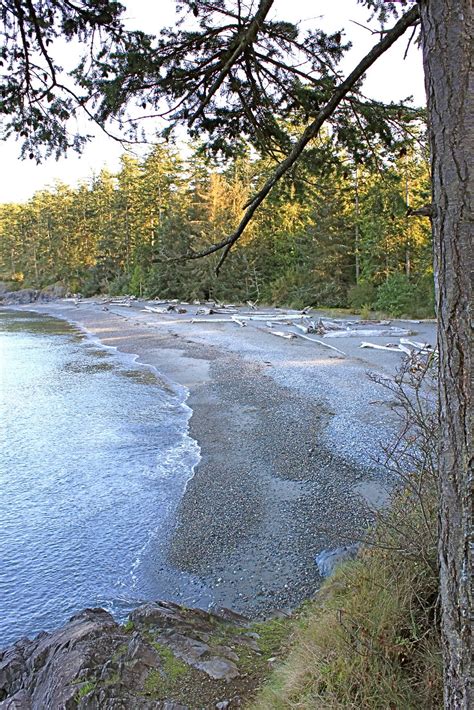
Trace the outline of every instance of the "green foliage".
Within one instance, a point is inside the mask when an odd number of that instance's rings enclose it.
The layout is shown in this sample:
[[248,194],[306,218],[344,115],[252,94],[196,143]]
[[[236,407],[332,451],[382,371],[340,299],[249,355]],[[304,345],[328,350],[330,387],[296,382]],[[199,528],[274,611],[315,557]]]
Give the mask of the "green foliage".
[[348,304],[355,309],[359,309],[372,306],[375,300],[376,294],[376,290],[374,284],[366,282],[362,282],[357,284],[356,284],[349,289],[347,294]]
[[394,273],[388,277],[386,281],[377,288],[377,296],[374,305],[376,309],[397,317],[409,314],[412,308],[416,291],[415,286],[412,282],[408,280],[407,276],[401,273]]
[[175,656],[170,649],[160,643],[154,642],[152,644],[159,654],[162,665],[162,669],[168,681],[173,683],[188,672],[188,665]]
[[79,699],[83,698],[95,689],[97,685],[97,683],[93,681],[87,681],[83,683],[79,689],[76,694],[76,700],[81,700]]
[[99,276],[98,269],[92,268],[87,271],[87,274],[80,279],[71,279],[70,283],[72,292],[76,292],[79,291],[85,297],[90,297],[98,294],[101,290],[101,282]]
[[128,633],[134,630],[135,626],[133,621],[130,619],[128,619],[123,626],[124,631]]
[[[428,172],[419,154],[394,166],[387,161],[382,174],[358,167],[356,173],[340,167],[345,157],[338,153],[328,136],[321,136],[313,149],[327,161],[324,181],[312,181],[314,155],[274,188],[217,278],[214,271],[220,254],[190,261],[182,257],[191,252],[198,253],[232,233],[252,192],[267,179],[273,168],[272,161],[243,154],[224,164],[204,158],[200,146],[185,164],[172,145],[159,144],[140,160],[125,154],[117,176],[104,170],[88,185],[83,183],[74,189],[58,183],[52,190],[38,192],[26,205],[0,205],[0,271],[6,280],[17,274],[31,287],[42,287],[61,280],[70,291],[88,296],[103,293],[195,300],[256,301],[300,306],[372,308],[379,294],[380,308],[395,314],[432,315],[432,299],[429,283],[430,236],[428,227],[406,217],[403,196],[409,186],[410,200],[423,200]],[[392,275],[376,295],[374,291],[391,274],[410,272],[410,283],[394,283]],[[355,285],[356,257],[360,284]]]
[[134,268],[131,276],[129,281],[129,285],[128,289],[131,295],[136,295],[134,296],[140,297],[144,295],[144,281],[145,277],[143,268],[140,264],[136,264]]
[[130,290],[129,287],[130,279],[128,274],[126,272],[119,274],[109,282],[106,286],[106,291],[109,295],[116,296],[128,294]]

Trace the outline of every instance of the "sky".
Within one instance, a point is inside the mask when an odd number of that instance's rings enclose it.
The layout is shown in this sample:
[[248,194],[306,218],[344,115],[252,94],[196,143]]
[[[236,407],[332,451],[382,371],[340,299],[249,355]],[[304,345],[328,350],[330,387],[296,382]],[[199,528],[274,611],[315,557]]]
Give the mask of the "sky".
[[[104,135],[96,126],[88,126],[88,131],[96,136],[79,157],[75,152],[57,161],[51,158],[38,165],[28,160],[19,160],[20,146],[13,138],[0,144],[0,160],[2,179],[0,183],[0,202],[22,202],[30,198],[36,191],[53,184],[57,180],[73,185],[96,174],[105,166],[114,171],[118,169],[120,156],[124,151],[122,145]],[[302,27],[318,26],[327,31],[344,30],[346,38],[353,42],[353,47],[343,61],[342,67],[347,75],[377,41],[379,37],[355,23],[367,25],[370,13],[354,0],[276,0],[271,17],[302,23]],[[412,43],[404,60],[404,56],[410,34],[408,31],[396,44],[381,57],[369,71],[364,86],[364,93],[372,98],[384,101],[399,100],[412,95],[417,105],[425,104],[421,51]],[[172,25],[175,15],[175,0],[121,0],[126,6],[127,25],[131,28],[144,29],[149,32],[158,32],[161,27]]]

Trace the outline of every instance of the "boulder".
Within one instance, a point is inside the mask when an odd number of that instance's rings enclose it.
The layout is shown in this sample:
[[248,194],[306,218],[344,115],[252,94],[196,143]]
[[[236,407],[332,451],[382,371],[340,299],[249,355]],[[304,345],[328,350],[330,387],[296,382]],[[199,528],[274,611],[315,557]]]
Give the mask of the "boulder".
[[7,305],[23,305],[36,302],[48,302],[59,298],[63,298],[66,294],[67,290],[64,285],[59,282],[50,285],[40,290],[31,288],[20,289],[13,291],[9,291],[0,289],[0,303]]
[[315,558],[315,562],[318,568],[319,574],[323,577],[328,577],[333,574],[336,568],[342,563],[348,560],[354,559],[357,555],[361,546],[359,543],[355,543],[328,550],[322,550]]

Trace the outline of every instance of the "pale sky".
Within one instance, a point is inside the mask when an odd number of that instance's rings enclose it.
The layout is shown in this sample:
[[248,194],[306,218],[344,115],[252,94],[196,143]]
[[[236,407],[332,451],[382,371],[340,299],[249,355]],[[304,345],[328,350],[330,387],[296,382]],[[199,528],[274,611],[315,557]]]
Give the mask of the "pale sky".
[[[52,158],[38,166],[31,161],[19,159],[19,145],[13,139],[0,145],[0,159],[2,179],[0,186],[0,202],[19,202],[29,199],[36,191],[54,183],[56,178],[74,186],[80,179],[87,179],[106,165],[112,171],[117,170],[123,149],[121,145],[104,135],[95,126],[89,131],[97,136],[80,156],[72,153],[58,161]],[[318,26],[327,31],[343,30],[354,45],[343,62],[343,70],[348,73],[379,39],[350,20],[366,25],[370,12],[357,4],[356,0],[276,0],[272,16],[313,26]],[[401,100],[412,94],[417,105],[425,104],[421,52],[412,44],[405,59],[403,58],[410,34],[409,30],[389,51],[384,54],[368,72],[363,92],[372,98],[384,101]],[[173,24],[175,0],[129,0],[124,3],[129,9],[127,13],[129,27],[146,29],[149,33],[158,32],[161,27]]]

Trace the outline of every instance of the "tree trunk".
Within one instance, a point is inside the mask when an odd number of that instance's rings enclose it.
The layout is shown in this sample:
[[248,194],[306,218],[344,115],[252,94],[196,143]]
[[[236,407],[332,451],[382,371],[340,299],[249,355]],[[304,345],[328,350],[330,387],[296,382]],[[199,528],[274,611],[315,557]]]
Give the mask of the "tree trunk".
[[473,179],[471,170],[474,151],[474,79],[472,65],[472,49],[474,45],[472,0],[424,0],[420,3],[426,88],[432,159],[433,198],[433,223],[439,327],[440,375],[439,393],[441,434],[440,451],[440,530],[439,551],[443,646],[445,673],[445,708],[474,708],[474,695],[472,674],[474,657],[473,628],[474,501],[472,447],[473,429],[472,406],[472,353],[471,326],[474,249],[472,242]]

